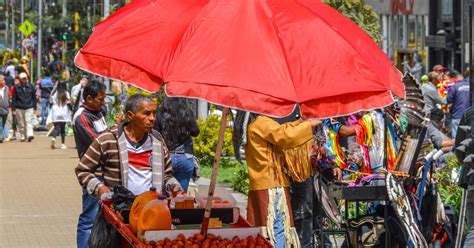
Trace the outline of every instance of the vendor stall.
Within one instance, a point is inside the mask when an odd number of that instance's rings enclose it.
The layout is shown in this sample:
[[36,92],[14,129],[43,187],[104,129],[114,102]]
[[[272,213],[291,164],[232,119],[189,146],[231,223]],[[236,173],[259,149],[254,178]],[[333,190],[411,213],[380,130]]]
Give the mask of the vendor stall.
[[[215,230],[209,230],[212,206],[225,125],[229,107],[273,117],[287,116],[299,105],[302,118],[323,118],[346,115],[360,111],[382,108],[394,103],[394,97],[405,98],[405,92],[401,73],[394,67],[392,62],[362,30],[337,11],[318,1],[200,1],[159,1],[133,1],[96,26],[92,35],[76,56],[75,62],[78,67],[89,72],[135,85],[146,90],[155,92],[163,85],[168,96],[181,96],[204,99],[224,107],[215,160],[201,228],[203,238]],[[153,231],[144,237],[157,240],[163,236],[161,231]],[[176,235],[175,231],[166,230],[165,235]],[[370,172],[375,169],[366,164],[366,169]],[[370,138],[366,137],[361,142],[370,142]],[[245,235],[255,229],[247,228]],[[270,237],[270,242],[276,242]]]

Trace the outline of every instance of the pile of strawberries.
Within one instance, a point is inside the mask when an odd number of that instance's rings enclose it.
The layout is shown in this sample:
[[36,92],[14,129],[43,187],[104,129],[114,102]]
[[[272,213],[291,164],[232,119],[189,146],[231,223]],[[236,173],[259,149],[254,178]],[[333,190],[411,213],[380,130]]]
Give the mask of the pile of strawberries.
[[146,245],[147,248],[197,248],[201,247],[206,248],[265,248],[269,247],[263,238],[259,236],[257,238],[250,236],[244,239],[240,239],[239,237],[235,236],[231,240],[225,239],[219,236],[208,234],[206,238],[201,234],[197,234],[186,239],[183,234],[179,234],[175,240],[171,240],[167,238],[156,242],[155,241],[147,242]]

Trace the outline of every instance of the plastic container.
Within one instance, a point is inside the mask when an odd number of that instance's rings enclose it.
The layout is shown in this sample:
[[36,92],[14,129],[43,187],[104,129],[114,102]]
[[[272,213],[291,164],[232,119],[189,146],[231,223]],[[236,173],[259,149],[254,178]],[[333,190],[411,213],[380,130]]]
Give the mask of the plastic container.
[[174,200],[174,208],[180,209],[185,208],[185,199],[186,197],[182,195],[180,195],[176,196],[173,200]]
[[143,193],[138,196],[134,201],[131,208],[129,216],[129,227],[134,234],[137,234],[139,220],[142,210],[146,204],[150,201],[157,199],[159,195],[159,193],[157,192],[155,187],[151,187],[150,190]]
[[185,206],[184,207],[189,209],[194,208],[194,204],[195,202],[194,197],[186,197],[184,201],[185,202]]
[[156,199],[151,201],[150,201],[143,207],[138,223],[138,227],[137,236],[140,238],[145,231],[152,230],[171,230],[172,224],[171,219],[171,214],[169,209],[167,200]]

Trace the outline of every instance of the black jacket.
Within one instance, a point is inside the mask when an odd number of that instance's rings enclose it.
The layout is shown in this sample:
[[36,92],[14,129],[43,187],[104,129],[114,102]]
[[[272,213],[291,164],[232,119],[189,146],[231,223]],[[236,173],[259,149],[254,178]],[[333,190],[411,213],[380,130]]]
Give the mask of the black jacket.
[[95,138],[96,138],[102,133],[107,130],[107,128],[104,116],[100,110],[94,110],[90,109],[83,105],[75,114],[73,119],[74,125],[73,131],[77,150],[79,158],[83,156]]
[[25,84],[21,83],[16,85],[15,85],[13,94],[12,99],[12,107],[15,109],[28,109],[33,108],[35,111],[36,109],[37,102],[36,97],[36,90],[32,84],[28,83]]

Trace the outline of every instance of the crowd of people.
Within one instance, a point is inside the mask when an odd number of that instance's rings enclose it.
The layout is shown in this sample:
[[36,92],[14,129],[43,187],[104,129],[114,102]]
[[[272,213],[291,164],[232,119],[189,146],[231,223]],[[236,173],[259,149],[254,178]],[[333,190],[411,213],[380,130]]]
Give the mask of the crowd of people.
[[[165,98],[159,106],[148,96],[137,94],[128,98],[122,115],[113,126],[107,126],[104,107],[106,96],[106,87],[103,83],[84,77],[68,91],[66,84],[46,71],[43,78],[32,84],[25,56],[17,67],[11,61],[7,63],[0,78],[0,143],[18,138],[22,142],[34,140],[33,126],[51,124],[51,148],[56,149],[56,137],[61,136],[61,149],[67,149],[65,142],[67,124],[72,126],[79,161],[75,171],[82,190],[82,208],[77,227],[77,247],[87,247],[88,238],[98,211],[98,199],[110,192],[115,185],[122,185],[137,196],[155,186],[163,194],[170,196],[187,192],[195,167],[192,140],[200,131],[193,113],[184,98]],[[248,197],[248,221],[255,226],[264,227],[264,234],[277,247],[310,247],[314,245],[314,233],[321,223],[318,207],[321,203],[316,201],[315,176],[308,164],[315,166],[305,154],[314,146],[314,130],[323,127],[344,138],[356,139],[356,128],[351,121],[352,117],[322,120],[312,119],[301,120],[296,111],[292,117],[281,119],[247,113],[241,129],[240,137],[233,137],[242,141],[245,150],[250,182]],[[469,82],[470,72],[468,68],[463,74],[436,64],[431,72],[417,77],[423,96],[424,107],[423,112],[427,118],[427,139],[436,149],[452,152],[460,122],[470,104]],[[332,163],[317,162],[335,178],[340,180],[343,172]],[[323,145],[313,151],[320,162],[326,152]]]

